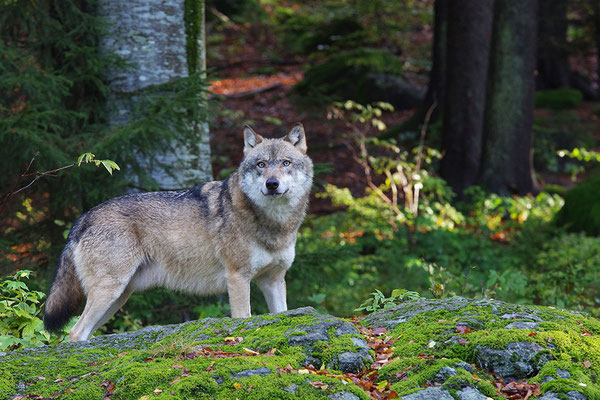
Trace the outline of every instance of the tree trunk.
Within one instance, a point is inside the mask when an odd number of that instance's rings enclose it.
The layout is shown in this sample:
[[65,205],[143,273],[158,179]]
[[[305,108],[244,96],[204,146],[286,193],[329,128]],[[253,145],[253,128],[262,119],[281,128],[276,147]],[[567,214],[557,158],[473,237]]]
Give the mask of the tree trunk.
[[565,87],[569,87],[570,71],[568,61],[568,57],[566,37],[568,24],[567,21],[567,0],[544,0],[539,10],[539,31],[538,54],[537,67],[538,65],[537,86],[538,89],[551,89]]
[[[160,85],[178,79],[205,68],[204,13],[204,0],[132,0],[125,2],[118,0],[98,0],[99,14],[108,20],[107,34],[101,41],[101,46],[104,52],[114,53],[126,60],[130,65],[105,72],[112,93],[108,96],[108,124],[113,127],[124,125],[136,117],[135,111],[145,96],[139,93],[143,88],[152,85]],[[155,163],[140,155],[138,159],[140,163],[150,174],[160,189],[176,189],[194,186],[199,182],[212,179],[208,130],[205,121],[199,121],[198,116],[190,115],[189,128],[200,135],[200,140],[194,143],[174,144],[171,149],[157,152],[154,158],[159,162]],[[139,185],[139,178],[131,176],[133,180]],[[167,169],[160,165],[169,165]]]
[[484,110],[493,14],[493,0],[451,0],[448,4],[448,18],[445,104],[442,139],[442,147],[443,157],[441,165],[441,174],[461,199],[464,189],[476,183],[480,167]]
[[536,190],[535,180],[533,176],[532,149],[532,134],[534,95],[535,86],[534,81],[538,0],[498,0],[495,5],[492,43],[484,128],[486,138],[482,165],[481,180],[488,190],[502,195],[530,193]]

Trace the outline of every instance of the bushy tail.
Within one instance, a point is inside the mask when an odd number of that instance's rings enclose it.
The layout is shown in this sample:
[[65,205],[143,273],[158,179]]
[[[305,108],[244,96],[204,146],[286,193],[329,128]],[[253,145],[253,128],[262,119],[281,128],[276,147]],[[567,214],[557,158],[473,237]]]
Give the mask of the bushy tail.
[[47,331],[57,331],[67,324],[71,317],[76,313],[83,302],[84,298],[83,288],[76,272],[72,253],[71,246],[67,245],[62,254],[44,307],[44,324]]

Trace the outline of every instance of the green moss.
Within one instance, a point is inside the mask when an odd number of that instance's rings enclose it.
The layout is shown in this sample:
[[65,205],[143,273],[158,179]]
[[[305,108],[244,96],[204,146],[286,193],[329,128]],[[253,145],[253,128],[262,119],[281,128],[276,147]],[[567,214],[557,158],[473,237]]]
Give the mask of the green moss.
[[185,0],[184,5],[184,18],[186,37],[186,48],[188,67],[188,72],[190,75],[204,69],[204,66],[200,65],[201,49],[199,43],[202,42],[201,46],[205,46],[203,39],[204,0]]
[[535,94],[535,107],[552,109],[555,110],[571,109],[580,105],[583,100],[583,95],[578,89],[562,88],[558,89],[538,91]]
[[7,372],[2,368],[0,368],[0,398],[6,398],[11,394],[15,392],[15,381],[12,375]]

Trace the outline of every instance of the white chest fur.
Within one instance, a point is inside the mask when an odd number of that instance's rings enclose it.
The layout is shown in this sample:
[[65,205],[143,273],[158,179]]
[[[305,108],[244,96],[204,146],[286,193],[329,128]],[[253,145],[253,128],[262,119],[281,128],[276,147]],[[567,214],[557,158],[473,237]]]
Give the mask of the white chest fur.
[[250,262],[253,276],[257,275],[262,270],[268,267],[280,267],[287,270],[291,265],[295,256],[295,246],[292,245],[282,250],[273,252],[267,250],[263,247],[255,243],[250,246]]

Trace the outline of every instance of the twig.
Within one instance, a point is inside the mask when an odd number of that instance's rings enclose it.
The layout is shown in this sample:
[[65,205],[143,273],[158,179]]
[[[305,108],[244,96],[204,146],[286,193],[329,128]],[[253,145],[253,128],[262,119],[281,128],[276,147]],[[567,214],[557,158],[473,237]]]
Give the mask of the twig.
[[[8,199],[16,193],[20,192],[23,188],[16,190],[16,188],[19,184],[23,177],[28,176],[27,173],[31,167],[35,159],[39,155],[39,151],[34,154],[34,155],[28,164],[24,172],[17,179],[14,184],[5,196],[4,196],[0,205],[0,215],[2,214],[8,202]],[[28,185],[26,187],[30,186],[35,180]]]
[[422,162],[423,156],[423,152],[424,142],[430,120],[432,116],[434,110],[437,106],[437,100],[434,101],[429,108],[426,114],[422,128],[420,132],[419,150],[418,151],[417,160],[415,170],[417,172],[420,170]]
[[[24,172],[20,175],[13,186],[3,198],[0,207],[0,215],[4,212],[9,198],[20,192],[25,190],[34,184],[39,179],[44,176],[49,176],[56,177],[56,172],[73,167],[78,164],[75,163],[48,171],[42,172],[37,171],[32,173],[28,173],[35,159],[39,154],[37,151],[34,156],[33,156]],[[16,190],[16,188],[22,180],[23,178],[32,176],[34,177],[28,184]]]

